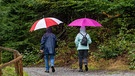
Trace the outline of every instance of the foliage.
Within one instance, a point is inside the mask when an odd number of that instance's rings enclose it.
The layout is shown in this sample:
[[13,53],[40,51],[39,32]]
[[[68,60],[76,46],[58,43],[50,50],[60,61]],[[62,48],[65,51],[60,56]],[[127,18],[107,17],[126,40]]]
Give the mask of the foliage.
[[8,75],[13,76],[17,76],[16,72],[15,74],[15,69],[12,67],[5,67],[7,68],[3,68],[5,69],[1,71],[3,71],[3,75],[1,76],[10,76]]
[[[127,52],[128,50],[127,46],[128,48],[129,46],[129,42],[122,39],[117,39],[117,37],[113,38],[110,38],[109,42],[106,42],[106,43],[102,45],[102,43],[99,47],[99,53],[100,51],[99,55],[103,58],[110,59],[111,58],[115,58]],[[126,45],[125,46],[125,44],[126,44]]]
[[[134,68],[135,70],[135,50],[133,50],[135,49],[131,49],[128,54],[129,54],[129,59],[130,63],[128,64],[130,65],[129,68],[133,70]],[[132,48],[134,48],[135,45],[133,43],[132,46],[131,44]]]
[[[6,68],[2,69],[3,75],[1,76],[17,76],[17,74],[15,72],[15,68],[8,66]],[[28,76],[28,75],[25,71],[24,74],[23,72],[24,76]]]
[[129,56],[130,64],[129,62],[130,66],[129,68],[133,70],[134,68],[135,70],[135,51],[130,51],[130,58]]
[[[26,65],[36,61],[36,56],[39,50],[41,36],[42,36],[45,30],[43,29],[36,31],[32,32],[28,32],[32,24],[37,20],[44,17],[55,17],[63,21],[65,23],[58,27],[54,27],[53,29],[55,34],[58,36],[65,30],[67,30],[60,36],[59,40],[60,39],[59,45],[68,44],[65,46],[63,46],[58,49],[60,50],[64,50],[63,52],[59,52],[58,57],[64,54],[65,55],[67,51],[68,53],[71,49],[75,49],[74,40],[75,37],[78,32],[79,28],[77,27],[68,27],[67,25],[72,21],[77,18],[86,17],[94,19],[101,23],[104,26],[100,28],[87,27],[87,31],[90,35],[91,36],[94,47],[99,47],[99,52],[96,54],[100,54],[101,57],[108,58],[116,57],[123,54],[127,53],[131,51],[131,49],[130,45],[135,42],[134,34],[135,26],[134,18],[135,16],[135,4],[134,0],[81,0],[77,1],[71,0],[66,1],[60,0],[7,0],[0,0],[0,22],[1,20],[0,27],[0,46],[3,46],[12,48],[18,50],[24,55],[24,62]],[[133,62],[134,56],[131,55],[133,54],[128,54],[130,59],[129,60],[131,59],[131,63]],[[3,59],[6,60],[7,62],[7,59]]]
[[34,51],[28,52],[29,51],[25,51],[23,55],[23,62],[24,60],[23,65],[25,66],[29,66],[35,64],[36,64],[37,61],[39,57],[37,54],[39,52],[35,52],[34,54]]
[[133,49],[134,45],[133,45],[135,40],[133,39],[135,39],[134,34],[130,34],[133,33],[134,33],[135,30],[128,30],[124,35],[123,32],[122,32],[116,36],[109,39],[109,41],[107,40],[108,41],[104,43],[99,46],[99,53],[95,55],[101,56],[99,57],[108,59],[112,58],[115,58],[119,56],[122,56],[124,54],[128,54],[129,55],[129,59],[128,57],[130,66],[129,68],[131,69],[135,69],[135,67],[134,60],[135,62],[134,58],[135,60],[134,51],[134,47]]
[[5,63],[10,61],[14,59],[13,57],[13,53],[8,51],[2,51],[2,62]]
[[59,66],[64,66],[72,64],[75,62],[76,62],[77,56],[77,51],[76,50],[72,48],[72,49],[68,47],[66,42],[64,41],[59,41],[63,44],[59,45],[59,46],[56,50],[56,65]]

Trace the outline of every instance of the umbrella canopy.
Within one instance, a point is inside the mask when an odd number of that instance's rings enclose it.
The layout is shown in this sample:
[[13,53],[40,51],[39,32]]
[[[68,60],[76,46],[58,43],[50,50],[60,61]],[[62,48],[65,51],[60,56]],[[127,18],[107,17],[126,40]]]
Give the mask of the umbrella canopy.
[[64,23],[63,22],[56,18],[50,17],[46,17],[48,18],[43,18],[39,20],[36,21],[32,26],[30,30],[31,32],[39,29],[46,28],[50,27],[51,26],[59,25],[60,23]]
[[71,22],[68,26],[82,26],[80,27],[86,26],[99,27],[103,26],[95,20],[88,18],[79,18],[81,19],[77,19]]

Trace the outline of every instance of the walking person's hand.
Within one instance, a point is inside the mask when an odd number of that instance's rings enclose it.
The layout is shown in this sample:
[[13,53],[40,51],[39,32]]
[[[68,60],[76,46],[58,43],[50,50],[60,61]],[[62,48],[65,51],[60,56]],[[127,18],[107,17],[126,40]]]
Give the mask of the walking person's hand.
[[44,55],[43,50],[40,50],[39,55],[39,59],[45,58],[44,57]]
[[43,50],[40,50],[40,53],[43,53]]

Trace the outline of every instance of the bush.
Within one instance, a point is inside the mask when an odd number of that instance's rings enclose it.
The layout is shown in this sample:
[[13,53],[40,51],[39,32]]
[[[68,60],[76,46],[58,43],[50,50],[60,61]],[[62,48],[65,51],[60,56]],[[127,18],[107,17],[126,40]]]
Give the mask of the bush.
[[17,76],[16,72],[15,74],[15,69],[12,67],[7,67],[2,70],[3,74],[2,76]]
[[117,38],[114,37],[112,38],[104,44],[99,46],[99,54],[100,52],[99,56],[102,58],[111,59],[109,58],[114,58],[120,55],[122,55],[122,54],[127,52],[128,50],[127,46],[128,48],[130,43],[129,42],[129,41],[124,40],[126,39],[120,39],[116,37]]
[[[130,66],[128,67],[132,70],[134,70],[135,68],[135,50],[133,49],[131,49],[128,54],[129,54],[129,58],[128,58],[130,62],[129,64]],[[134,47],[133,46],[133,48],[134,48]]]
[[25,51],[23,55],[23,64],[24,66],[28,66],[36,63],[38,58],[39,58],[38,55],[38,53],[36,53],[33,51],[30,52],[26,51]]
[[60,41],[61,45],[60,43],[59,46],[56,50],[56,65],[59,66],[64,66],[72,64],[75,62],[76,62],[77,58],[76,60],[77,56],[77,50],[76,50],[72,48],[68,48],[72,46],[68,46],[66,42],[67,41],[62,40],[64,41]]
[[117,35],[112,37],[108,40],[107,39],[104,43],[99,46],[99,52],[95,55],[97,55],[102,58],[110,59],[111,58],[115,58],[122,55],[126,54],[127,55],[128,53],[129,67],[131,69],[135,69],[135,52],[134,48],[135,44],[134,45],[135,41],[135,37],[133,33],[134,33],[134,30],[129,30],[125,32],[121,31],[123,32],[121,32]]
[[[15,68],[13,67],[7,66],[6,68],[2,69],[3,75],[1,76],[17,76],[16,71],[15,73]],[[28,74],[24,72],[24,76],[28,76]]]
[[10,61],[14,59],[13,57],[13,53],[8,51],[2,51],[2,62],[5,63]]

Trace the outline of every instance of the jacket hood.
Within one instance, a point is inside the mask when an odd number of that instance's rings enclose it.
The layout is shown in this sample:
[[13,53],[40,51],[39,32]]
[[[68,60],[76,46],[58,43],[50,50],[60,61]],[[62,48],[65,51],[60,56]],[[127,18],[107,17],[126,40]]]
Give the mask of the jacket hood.
[[50,27],[49,26],[46,30],[47,33],[51,33],[52,32],[52,28]]
[[85,25],[84,27],[80,27],[80,31],[82,34],[86,34],[86,30]]

